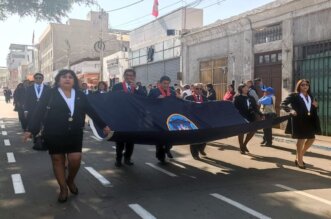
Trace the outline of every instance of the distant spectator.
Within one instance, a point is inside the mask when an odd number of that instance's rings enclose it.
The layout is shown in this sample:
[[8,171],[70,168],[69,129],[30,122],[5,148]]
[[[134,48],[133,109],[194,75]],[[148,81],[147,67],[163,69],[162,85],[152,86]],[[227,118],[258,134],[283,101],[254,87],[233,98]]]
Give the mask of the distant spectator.
[[143,87],[141,82],[136,82],[136,87],[135,88],[136,90],[140,90],[141,89],[144,93],[144,95],[147,95],[147,89],[144,85]]
[[247,80],[245,84],[248,86],[249,90],[248,94],[252,97],[253,97],[256,102],[257,104],[259,100],[259,97],[256,92],[255,87],[253,85],[253,81],[251,80]]
[[108,89],[108,86],[106,82],[102,81],[101,80],[98,84],[96,93],[97,92],[98,93],[107,93]]
[[[264,91],[264,95],[259,101],[260,107],[261,105],[260,110],[265,117],[267,119],[271,119],[275,117],[276,117],[275,103],[276,101],[274,94],[274,89],[270,87],[269,87],[262,91]],[[271,147],[272,145],[272,127],[263,129],[264,134],[263,139],[263,140],[261,143],[262,146],[267,146]]]
[[180,98],[181,98],[181,89],[180,88],[176,88],[175,93],[176,91],[176,96]]
[[206,95],[208,100],[211,101],[215,101],[216,99],[216,91],[214,89],[212,84],[208,84],[206,85],[207,89],[207,95]]
[[4,90],[5,101],[6,103],[10,103],[11,101],[12,91],[10,90],[12,89],[6,88]]
[[149,94],[149,92],[153,89],[153,85],[151,84],[150,83],[147,87],[147,94]]
[[87,83],[82,83],[81,87],[82,85],[82,89],[81,89],[84,94],[88,95],[92,93],[92,91],[88,89],[88,87]]
[[261,78],[257,78],[255,79],[254,80],[254,87],[259,98],[263,97],[264,95],[264,91],[266,88],[266,87],[263,83]]
[[227,91],[224,96],[223,99],[225,101],[230,101],[232,102],[234,98],[235,94],[235,93],[234,89],[233,84],[229,84],[227,87]]
[[184,97],[188,96],[192,95],[192,93],[190,85],[186,85],[188,84],[184,85],[183,89],[184,89],[182,93],[182,98],[186,98]]

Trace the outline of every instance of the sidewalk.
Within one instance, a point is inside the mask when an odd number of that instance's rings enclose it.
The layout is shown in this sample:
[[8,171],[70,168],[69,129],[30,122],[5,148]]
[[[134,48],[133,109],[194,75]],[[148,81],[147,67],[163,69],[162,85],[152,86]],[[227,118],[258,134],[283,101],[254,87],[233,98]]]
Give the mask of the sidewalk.
[[[296,139],[292,139],[291,136],[292,135],[285,134],[285,130],[284,130],[273,128],[273,140],[277,142],[296,143]],[[316,135],[316,139],[313,145],[314,148],[316,148],[331,151],[331,138],[330,136],[326,136]],[[256,135],[258,137],[262,138],[263,134],[262,130],[259,130]]]
[[9,118],[18,118],[18,116],[17,112],[14,111],[13,100],[10,101],[12,102],[7,104],[3,95],[0,95],[0,119]]

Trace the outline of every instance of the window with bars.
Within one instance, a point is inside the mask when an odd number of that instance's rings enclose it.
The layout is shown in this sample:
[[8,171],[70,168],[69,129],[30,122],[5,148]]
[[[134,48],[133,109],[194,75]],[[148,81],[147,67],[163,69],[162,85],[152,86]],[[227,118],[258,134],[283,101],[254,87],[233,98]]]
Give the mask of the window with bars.
[[281,40],[282,38],[282,29],[281,24],[275,24],[277,25],[268,26],[263,28],[257,29],[254,32],[255,44],[259,44],[266,43],[274,41]]
[[276,52],[272,52],[257,54],[255,54],[255,64],[256,66],[263,65],[278,64],[282,62],[282,52],[280,51],[274,51]]

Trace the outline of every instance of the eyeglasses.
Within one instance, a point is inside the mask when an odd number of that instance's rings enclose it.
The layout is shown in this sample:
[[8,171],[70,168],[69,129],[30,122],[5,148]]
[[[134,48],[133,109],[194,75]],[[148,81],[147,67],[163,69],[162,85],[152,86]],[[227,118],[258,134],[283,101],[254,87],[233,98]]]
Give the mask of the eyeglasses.
[[42,79],[42,77],[35,77],[35,79]]
[[307,86],[311,86],[310,85],[306,83],[303,83],[299,85],[302,87]]

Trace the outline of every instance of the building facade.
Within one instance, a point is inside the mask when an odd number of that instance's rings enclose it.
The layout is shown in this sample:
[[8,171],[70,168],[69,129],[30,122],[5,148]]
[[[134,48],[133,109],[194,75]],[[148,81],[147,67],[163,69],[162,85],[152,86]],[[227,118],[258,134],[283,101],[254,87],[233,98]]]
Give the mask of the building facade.
[[227,84],[238,84],[248,79],[261,78],[265,85],[275,87],[277,102],[276,101],[277,112],[280,113],[279,104],[294,89],[294,85],[297,80],[304,77],[311,80],[313,94],[320,102],[320,112],[323,134],[331,135],[331,107],[329,107],[331,95],[328,85],[331,79],[331,61],[330,57],[331,45],[331,28],[329,24],[331,20],[331,1],[325,0],[279,0],[256,9],[225,20],[218,21],[201,29],[193,31],[183,37],[183,53],[182,66],[184,74],[183,79],[185,83],[201,82],[206,83],[212,83],[216,87],[218,99],[223,97]]
[[1,67],[0,65],[0,88],[8,87],[9,83],[9,72],[7,67]]
[[100,62],[99,58],[84,58],[86,59],[79,60],[71,65],[69,68],[75,72],[78,78],[81,82],[87,83],[89,87],[93,87],[97,85],[100,79],[100,73],[99,75],[100,67]]
[[34,68],[34,47],[30,45],[12,44],[11,44],[9,48],[10,51],[7,57],[7,66],[9,73],[10,82],[9,86],[14,87],[19,83],[26,79],[27,79],[28,75],[33,74]]
[[129,67],[128,62],[128,52],[120,51],[104,58],[103,63],[104,67],[103,68],[104,73],[103,74],[103,81],[108,82],[110,86],[111,86],[116,83],[123,81],[123,74],[125,70]]
[[[108,21],[109,17],[107,13],[103,12],[92,12],[87,15],[87,20],[69,19],[66,24],[62,24],[50,23],[39,39],[39,46],[40,68],[41,72],[45,75],[45,81],[54,81],[54,76],[58,70],[69,67],[74,62],[88,57],[93,58],[106,56],[128,47],[127,35],[123,32],[117,31],[112,31],[108,29]],[[103,39],[101,44],[100,39]]]
[[188,29],[198,28],[203,26],[203,11],[200,9],[188,8],[184,7],[174,11],[136,29],[130,32],[130,41],[129,66],[135,69],[137,73],[137,80],[145,84],[153,84],[159,80],[161,76],[165,75],[169,76],[174,83],[178,83],[178,75],[181,71],[180,65],[181,49],[181,35],[185,34]]

